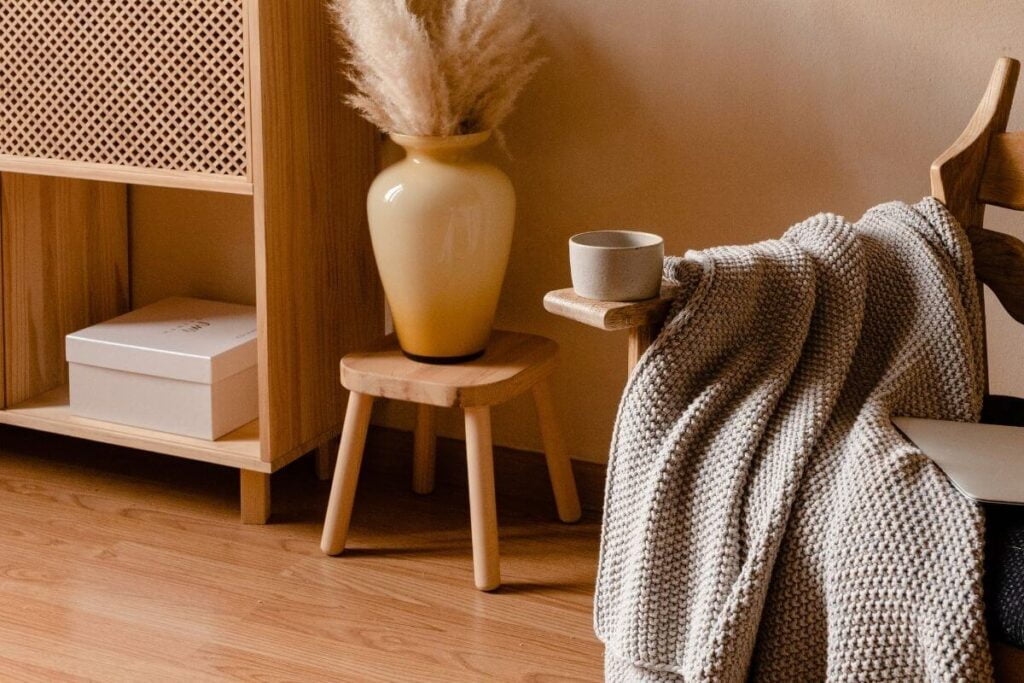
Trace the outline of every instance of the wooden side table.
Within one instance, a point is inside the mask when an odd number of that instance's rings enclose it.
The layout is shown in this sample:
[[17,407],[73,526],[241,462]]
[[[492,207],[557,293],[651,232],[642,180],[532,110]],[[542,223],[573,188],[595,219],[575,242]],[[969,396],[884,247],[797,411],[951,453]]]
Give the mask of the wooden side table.
[[630,374],[640,358],[656,337],[664,321],[672,302],[678,293],[674,285],[663,282],[659,297],[637,302],[622,302],[591,300],[580,296],[571,288],[548,292],[543,301],[545,309],[551,313],[589,326],[608,331],[629,330],[629,340],[627,360],[627,369]]
[[341,362],[341,382],[350,393],[321,545],[323,552],[334,556],[344,551],[374,397],[410,401],[419,404],[415,439],[413,489],[419,493],[430,493],[434,480],[434,407],[462,407],[465,412],[467,459],[475,583],[480,590],[495,590],[500,584],[497,520],[495,498],[490,408],[532,389],[545,448],[549,475],[560,520],[568,523],[579,521],[581,511],[571,465],[559,427],[547,380],[557,364],[558,346],[554,341],[540,336],[495,330],[485,355],[473,361],[455,365],[435,365],[416,362],[403,355],[393,337],[388,337],[378,349],[346,355]]

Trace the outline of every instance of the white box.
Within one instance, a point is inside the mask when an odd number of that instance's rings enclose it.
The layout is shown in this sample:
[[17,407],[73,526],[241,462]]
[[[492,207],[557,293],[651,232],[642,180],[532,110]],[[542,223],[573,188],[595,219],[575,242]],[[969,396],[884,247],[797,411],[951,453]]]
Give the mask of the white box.
[[257,418],[258,407],[257,362],[257,321],[254,307],[188,298],[170,298],[66,336],[66,354],[69,365],[70,408],[74,415],[183,435],[213,440]]

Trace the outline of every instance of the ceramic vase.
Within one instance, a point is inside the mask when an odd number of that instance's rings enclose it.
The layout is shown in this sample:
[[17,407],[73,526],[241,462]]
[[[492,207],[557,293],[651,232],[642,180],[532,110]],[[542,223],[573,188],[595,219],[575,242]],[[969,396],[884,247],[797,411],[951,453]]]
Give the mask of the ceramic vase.
[[491,332],[510,253],[515,211],[515,194],[510,180],[501,170],[479,158],[479,148],[491,135],[487,132],[449,137],[421,137],[392,134],[392,139],[406,150],[406,158],[379,173],[368,194],[368,217],[374,253],[400,346],[406,355],[421,362],[454,363],[472,359],[483,354]]

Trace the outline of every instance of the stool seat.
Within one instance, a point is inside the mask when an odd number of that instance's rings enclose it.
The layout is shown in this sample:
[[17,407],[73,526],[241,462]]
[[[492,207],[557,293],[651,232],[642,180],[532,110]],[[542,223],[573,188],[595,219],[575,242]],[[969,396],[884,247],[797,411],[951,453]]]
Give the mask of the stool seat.
[[341,382],[350,392],[321,544],[322,550],[329,555],[341,554],[345,547],[374,398],[396,399],[418,404],[413,453],[413,491],[427,495],[434,489],[436,424],[435,414],[438,407],[459,407],[464,411],[471,527],[475,585],[482,590],[494,590],[500,586],[500,575],[490,408],[529,391],[533,395],[558,516],[565,523],[579,520],[581,511],[571,465],[558,422],[548,379],[557,364],[558,346],[554,341],[536,335],[494,330],[484,356],[472,361],[449,365],[428,364],[405,357],[393,336],[369,350],[348,354],[341,360]]
[[341,382],[346,389],[373,396],[441,407],[474,407],[500,404],[521,393],[552,373],[557,363],[558,345],[550,339],[530,334],[495,330],[484,355],[473,361],[451,365],[428,364],[410,359],[402,353],[394,335],[387,337],[376,349],[348,354],[341,360]]

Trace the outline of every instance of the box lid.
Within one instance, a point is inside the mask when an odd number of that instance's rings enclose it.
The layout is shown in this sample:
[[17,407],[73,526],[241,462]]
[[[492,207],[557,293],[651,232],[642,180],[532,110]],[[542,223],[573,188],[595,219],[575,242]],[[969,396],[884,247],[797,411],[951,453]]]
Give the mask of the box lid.
[[210,384],[254,366],[257,361],[257,324],[255,307],[190,298],[175,297],[167,299],[71,334],[66,337],[66,355],[69,362],[174,379]]

